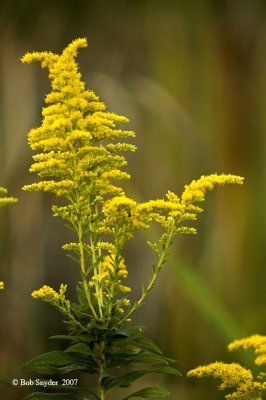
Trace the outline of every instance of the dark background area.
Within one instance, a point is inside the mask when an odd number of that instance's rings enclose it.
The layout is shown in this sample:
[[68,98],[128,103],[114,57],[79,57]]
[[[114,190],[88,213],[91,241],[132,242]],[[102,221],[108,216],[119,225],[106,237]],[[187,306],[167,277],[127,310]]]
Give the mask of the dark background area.
[[[74,286],[79,272],[60,248],[68,234],[60,220],[53,219],[50,208],[55,199],[47,194],[21,192],[21,187],[35,179],[28,171],[32,154],[27,144],[27,131],[40,125],[43,97],[51,90],[46,71],[36,64],[24,65],[19,60],[26,52],[50,50],[58,53],[75,38],[88,37],[89,48],[80,50],[78,60],[87,88],[92,89],[106,102],[109,110],[130,118],[130,128],[136,131],[137,153],[130,155],[128,169],[133,177],[127,191],[141,200],[162,197],[169,189],[180,194],[184,185],[206,173],[234,173],[245,177],[244,187],[221,187],[208,195],[204,212],[197,223],[199,234],[193,237],[181,236],[176,239],[169,264],[163,271],[154,291],[136,317],[135,322],[147,326],[147,335],[156,341],[167,355],[178,360],[177,366],[183,373],[183,377],[168,378],[161,382],[172,391],[171,399],[195,400],[223,398],[213,381],[196,381],[185,377],[187,371],[197,365],[218,360],[244,360],[226,352],[226,343],[237,337],[254,333],[265,334],[265,238],[266,116],[266,4],[263,0],[199,1],[81,1],[0,1],[0,160],[0,185],[8,188],[10,195],[18,197],[19,203],[0,210],[0,279],[5,281],[5,290],[0,292],[0,379],[8,381],[29,375],[20,370],[20,364],[42,352],[55,348],[56,344],[48,340],[48,336],[65,331],[59,314],[48,305],[32,300],[30,293],[46,283],[56,288],[62,281]],[[136,296],[140,293],[142,280],[147,281],[153,260],[140,234],[127,248],[130,282]],[[26,390],[3,385],[0,389],[1,399],[21,399]],[[159,378],[150,376],[145,383],[156,385]]]

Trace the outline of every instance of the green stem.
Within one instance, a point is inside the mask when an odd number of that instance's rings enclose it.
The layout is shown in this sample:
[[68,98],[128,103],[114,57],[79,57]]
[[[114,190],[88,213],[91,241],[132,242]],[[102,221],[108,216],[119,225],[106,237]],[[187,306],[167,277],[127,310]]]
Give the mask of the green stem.
[[126,315],[120,322],[120,325],[129,319],[129,318],[143,303],[145,299],[148,294],[153,288],[158,275],[160,271],[161,270],[166,258],[168,249],[170,247],[172,239],[174,235],[174,226],[172,226],[169,230],[168,238],[164,246],[160,256],[158,260],[157,266],[154,269],[152,277],[146,289],[144,290],[143,291],[141,296],[139,300],[135,302],[135,303],[131,309]]
[[106,368],[105,361],[105,345],[106,345],[105,341],[101,341],[99,345],[99,392],[100,400],[105,400],[105,390],[103,386],[102,385],[102,381],[104,377],[104,373]]
[[87,281],[86,274],[85,259],[84,252],[83,235],[81,223],[79,221],[78,226],[78,237],[79,241],[80,261],[80,265],[82,273],[83,287],[84,287],[85,295],[92,313],[96,320],[98,320],[99,319],[97,314],[92,303]]
[[[103,306],[103,299],[102,290],[100,286],[99,288],[99,281],[97,278],[95,281],[95,286],[96,296],[98,304],[98,308],[101,319],[103,316],[102,308]],[[96,261],[97,261],[95,246],[92,234],[91,235],[90,240],[90,244],[92,255],[92,261],[93,265],[96,265]],[[99,263],[99,265],[94,267],[94,274],[95,276],[99,275],[100,277],[101,273],[101,266]],[[90,226],[90,231],[91,229],[91,224]]]
[[110,280],[110,284],[108,290],[108,304],[107,311],[106,324],[106,328],[110,328],[110,324],[112,316],[112,311],[114,303],[114,299],[116,292],[117,286],[119,282],[120,279],[118,275],[120,262],[124,259],[121,258],[122,249],[124,245],[123,237],[118,228],[118,231],[114,230],[115,244],[114,243],[115,250],[113,255],[114,259],[114,268],[113,275],[114,273],[114,278]]
[[64,305],[65,304],[62,304],[58,306],[58,308],[61,312],[63,314],[67,315],[71,321],[73,321],[74,324],[80,327],[82,331],[88,331],[88,329],[78,321],[72,313],[70,309],[69,311]]
[[105,400],[105,390],[102,388],[100,388],[100,394],[99,392],[100,396],[100,400]]
[[[85,260],[84,249],[82,224],[80,220],[80,195],[77,189],[69,198],[70,201],[76,212],[77,220],[77,225],[75,222],[74,226],[77,232],[79,244],[80,261],[80,265],[83,284],[85,295],[90,309],[92,313],[96,320],[100,320],[93,306],[88,285],[87,278]],[[77,161],[78,160],[74,159],[72,168],[73,172],[72,179],[74,181],[78,179],[77,165]]]

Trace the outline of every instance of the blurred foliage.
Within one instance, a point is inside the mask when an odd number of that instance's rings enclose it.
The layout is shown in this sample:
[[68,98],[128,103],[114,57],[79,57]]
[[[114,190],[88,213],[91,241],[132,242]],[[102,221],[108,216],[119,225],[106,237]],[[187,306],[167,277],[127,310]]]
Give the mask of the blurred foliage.
[[[199,364],[221,359],[227,361],[226,344],[230,335],[262,333],[265,326],[265,246],[266,116],[266,3],[262,0],[155,1],[108,1],[56,0],[37,1],[0,0],[0,132],[1,182],[19,201],[15,207],[0,210],[0,249],[1,277],[5,282],[5,291],[1,293],[0,340],[0,377],[5,380],[24,376],[19,368],[23,361],[41,352],[54,349],[46,339],[53,331],[62,329],[57,314],[47,306],[32,301],[30,293],[43,282],[57,286],[63,275],[70,286],[77,272],[59,248],[66,241],[64,228],[51,218],[49,199],[38,194],[21,193],[21,186],[30,182],[28,168],[31,163],[31,155],[27,145],[26,133],[30,127],[39,125],[41,100],[50,89],[46,73],[33,66],[25,68],[18,59],[27,51],[50,50],[59,52],[67,43],[80,36],[89,38],[89,49],[80,53],[81,71],[88,87],[95,90],[109,106],[109,110],[128,116],[137,135],[138,152],[130,157],[129,168],[134,186],[127,189],[144,200],[162,195],[168,189],[180,192],[183,185],[202,174],[228,172],[245,176],[245,185],[240,188],[224,188],[209,196],[204,214],[199,221],[199,236],[179,239],[175,247],[173,269],[165,269],[155,290],[156,295],[147,301],[136,322],[149,324],[149,336],[157,341],[165,353],[179,360],[178,368],[185,372]],[[173,398],[188,399],[218,398],[215,387],[189,380],[184,377],[171,380]],[[147,277],[152,259],[148,249],[141,248],[138,239],[128,247],[128,258],[131,265],[131,285]],[[21,399],[26,390],[4,386],[0,390],[1,398]],[[225,314],[232,322],[232,331],[220,328]],[[206,296],[209,309],[199,306]],[[217,309],[211,300],[213,294],[220,305]],[[194,278],[197,283],[203,282],[203,286],[191,285]]]

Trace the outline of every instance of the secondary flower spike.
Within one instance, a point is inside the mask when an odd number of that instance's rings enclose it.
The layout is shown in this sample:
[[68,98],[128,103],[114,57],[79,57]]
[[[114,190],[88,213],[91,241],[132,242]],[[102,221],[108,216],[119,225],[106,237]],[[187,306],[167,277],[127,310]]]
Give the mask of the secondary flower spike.
[[[256,375],[252,373],[252,371],[236,363],[230,363],[217,362],[198,367],[189,371],[187,376],[201,378],[206,376],[210,376],[221,380],[221,384],[217,387],[221,390],[234,390],[233,392],[225,395],[225,399],[230,400],[262,400],[266,390],[265,373],[263,369],[258,374],[258,369],[256,368]],[[252,349],[256,356],[254,363],[261,367],[266,366],[266,336],[256,334],[245,338],[236,340],[228,345],[228,349],[231,351],[241,349],[247,350]]]

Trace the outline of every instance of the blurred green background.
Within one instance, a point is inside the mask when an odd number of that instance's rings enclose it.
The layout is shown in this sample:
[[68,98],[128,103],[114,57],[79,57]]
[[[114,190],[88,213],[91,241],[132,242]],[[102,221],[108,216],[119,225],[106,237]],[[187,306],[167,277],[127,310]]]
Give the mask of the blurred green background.
[[[218,360],[242,360],[240,356],[226,353],[226,344],[234,338],[258,332],[265,335],[265,270],[266,126],[266,3],[262,0],[194,1],[190,0],[88,1],[77,0],[39,1],[0,0],[0,160],[0,185],[8,187],[10,195],[19,197],[19,203],[0,210],[0,279],[5,281],[6,289],[0,293],[0,381],[29,376],[19,368],[22,363],[43,351],[52,350],[55,345],[47,337],[65,331],[58,314],[47,305],[33,300],[29,294],[45,283],[56,287],[62,281],[70,284],[77,282],[78,272],[60,248],[68,235],[61,221],[52,218],[50,208],[54,199],[48,195],[21,192],[21,187],[36,178],[28,172],[32,154],[27,144],[26,132],[39,124],[44,95],[50,91],[47,73],[36,64],[22,65],[19,58],[26,52],[48,50],[59,52],[76,37],[88,37],[89,48],[80,50],[79,56],[80,68],[88,89],[92,89],[108,104],[108,110],[130,117],[130,128],[136,131],[137,153],[130,155],[128,169],[132,175],[132,181],[128,188],[129,193],[143,200],[162,197],[168,189],[180,193],[184,185],[203,174],[228,172],[245,176],[245,186],[219,188],[209,195],[197,225],[199,232],[197,236],[181,236],[175,241],[171,260],[163,271],[155,289],[135,319],[136,324],[147,325],[147,334],[158,343],[165,353],[179,361],[177,367],[184,373],[183,377],[166,378],[161,383],[173,392],[169,399],[196,400],[224,398],[213,381],[196,381],[185,377],[187,371],[197,365]],[[140,293],[142,280],[148,279],[152,258],[140,235],[127,248],[131,284],[135,289],[135,296]],[[1,399],[21,399],[29,390],[2,385],[0,389]],[[159,384],[156,376],[141,383]]]

